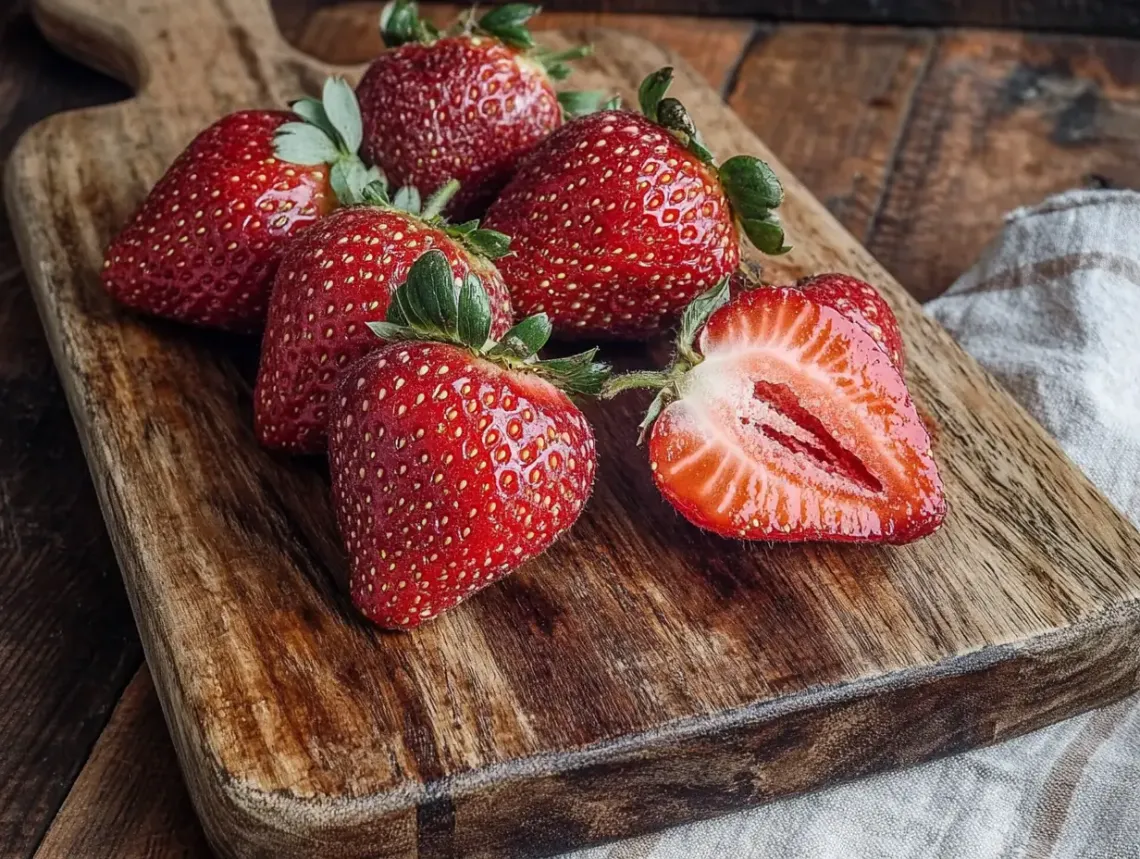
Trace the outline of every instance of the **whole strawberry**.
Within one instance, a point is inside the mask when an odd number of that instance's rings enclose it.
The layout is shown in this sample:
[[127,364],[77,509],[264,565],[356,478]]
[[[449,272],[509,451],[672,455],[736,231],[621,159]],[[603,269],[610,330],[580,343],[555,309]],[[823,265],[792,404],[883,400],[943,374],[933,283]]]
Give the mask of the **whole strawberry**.
[[467,274],[477,274],[490,296],[492,335],[502,335],[512,324],[512,309],[508,291],[491,260],[507,252],[507,236],[479,229],[476,221],[454,226],[443,222],[438,213],[458,187],[452,180],[420,208],[419,194],[404,188],[390,202],[382,182],[370,183],[363,194],[372,204],[345,207],[329,215],[290,245],[278,271],[270,305],[254,398],[255,431],[262,445],[295,453],[316,453],[324,449],[329,401],[338,373],[348,364],[383,344],[367,327],[368,322],[385,318],[393,292],[425,250],[437,248],[454,271],[456,292]]
[[307,122],[295,122],[298,116],[283,111],[249,110],[226,116],[199,134],[157,183],[129,224],[112,240],[105,253],[102,282],[109,294],[121,303],[142,312],[195,324],[244,332],[258,330],[264,319],[273,276],[287,241],[333,208],[347,174],[354,174],[358,185],[372,178],[354,154],[360,142],[359,119],[351,120],[354,101],[351,88],[339,78],[326,83],[323,103],[305,99],[294,108]]
[[668,67],[648,76],[640,88],[642,115],[613,108],[574,119],[558,130],[526,161],[486,215],[486,225],[513,235],[515,253],[500,266],[520,313],[547,312],[560,335],[577,337],[644,338],[672,324],[688,302],[735,270],[740,260],[739,231],[743,231],[758,249],[771,254],[786,252],[783,231],[773,211],[782,201],[783,189],[768,165],[752,156],[735,156],[718,168],[683,106],[675,99],[663,97],[673,77]]
[[[565,62],[588,52],[586,48],[553,54],[538,50],[525,24],[540,8],[529,4],[511,3],[491,9],[476,22],[471,17],[445,35],[419,18],[415,2],[399,0],[386,6],[380,24],[388,48],[369,67],[356,89],[364,116],[364,155],[397,185],[412,185],[430,192],[454,176],[463,186],[447,213],[463,219],[480,213],[511,176],[519,160],[561,123],[563,108],[551,82],[570,74]],[[583,104],[581,93],[562,97],[569,110],[591,109],[599,99]]]
[[726,537],[776,541],[822,540],[903,543],[928,535],[940,525],[946,512],[942,485],[931,451],[929,435],[887,350],[866,329],[864,320],[832,305],[835,297],[811,288],[761,287],[730,298],[728,279],[693,302],[682,318],[676,361],[667,371],[633,373],[611,380],[608,394],[638,386],[659,390],[643,424],[654,481],[665,498],[692,523]]
[[597,393],[608,370],[593,361],[594,350],[569,358],[538,362],[535,355],[550,333],[549,321],[540,315],[521,321],[497,343],[490,341],[491,308],[477,276],[468,274],[457,297],[453,287],[453,274],[443,253],[434,249],[417,260],[390,305],[388,321],[372,326],[389,344],[352,364],[341,376],[330,418],[329,460],[335,511],[351,564],[351,598],[364,615],[382,627],[410,629],[444,611],[539,554],[575,522],[591,492],[596,468],[594,438],[588,422],[564,392]]

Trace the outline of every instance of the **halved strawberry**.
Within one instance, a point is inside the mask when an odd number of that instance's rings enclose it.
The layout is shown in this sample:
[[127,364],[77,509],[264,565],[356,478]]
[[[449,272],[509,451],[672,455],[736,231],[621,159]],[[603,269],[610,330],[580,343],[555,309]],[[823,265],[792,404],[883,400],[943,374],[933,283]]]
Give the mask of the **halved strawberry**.
[[595,440],[587,420],[564,392],[597,393],[608,369],[593,361],[594,350],[569,358],[540,361],[534,356],[550,334],[550,322],[542,315],[522,320],[499,341],[489,340],[491,309],[478,277],[468,273],[458,296],[453,289],[453,271],[439,249],[419,257],[394,295],[386,322],[373,324],[373,330],[390,343],[364,357],[342,374],[330,420],[329,458],[334,506],[351,565],[351,597],[364,615],[385,628],[410,629],[437,615],[538,555],[575,522],[591,492],[595,473]]
[[101,280],[108,293],[123,304],[140,311],[195,324],[245,332],[257,330],[264,320],[273,276],[288,239],[334,208],[350,173],[359,184],[373,178],[355,155],[360,143],[359,118],[351,88],[341,79],[329,78],[321,102],[306,98],[294,106],[295,115],[284,111],[248,110],[225,116],[198,135],[154,187],[129,224],[108,244]]
[[476,21],[473,10],[445,34],[419,18],[415,2],[398,0],[386,5],[380,22],[385,44],[390,48],[370,64],[357,89],[364,116],[364,155],[383,170],[396,185],[414,185],[429,193],[451,177],[458,179],[463,188],[449,206],[448,215],[463,218],[479,214],[512,175],[519,160],[561,123],[563,112],[573,113],[595,108],[601,97],[585,98],[583,93],[556,94],[551,83],[570,74],[566,61],[588,53],[587,47],[554,54],[538,49],[525,24],[540,8],[531,4],[509,3],[490,9]]
[[859,322],[795,287],[758,288],[729,299],[728,279],[693,302],[683,318],[676,363],[666,372],[631,374],[611,380],[610,394],[629,387],[660,388],[644,424],[655,483],[666,498],[694,524],[728,537],[784,541],[825,540],[904,543],[936,530],[945,514],[942,486],[930,447],[930,440],[900,374],[885,351]]

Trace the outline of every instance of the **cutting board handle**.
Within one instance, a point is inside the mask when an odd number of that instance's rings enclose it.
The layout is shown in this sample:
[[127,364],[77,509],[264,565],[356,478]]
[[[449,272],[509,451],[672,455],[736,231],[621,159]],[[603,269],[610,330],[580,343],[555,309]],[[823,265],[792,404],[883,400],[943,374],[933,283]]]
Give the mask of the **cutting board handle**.
[[164,106],[193,114],[206,104],[215,116],[220,106],[227,110],[258,105],[281,104],[285,97],[297,97],[298,92],[278,92],[283,79],[287,87],[307,72],[319,74],[322,68],[285,44],[266,0],[34,0],[33,11],[38,24],[49,40],[65,52],[136,87],[141,99],[161,102]]

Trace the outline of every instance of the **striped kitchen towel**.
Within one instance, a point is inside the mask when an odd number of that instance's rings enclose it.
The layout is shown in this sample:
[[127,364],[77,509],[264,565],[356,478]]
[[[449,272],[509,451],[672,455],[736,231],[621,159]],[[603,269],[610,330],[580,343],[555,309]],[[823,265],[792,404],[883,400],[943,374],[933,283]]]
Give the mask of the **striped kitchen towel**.
[[[571,859],[1140,859],[1140,696],[993,747],[779,802],[761,808],[573,854]],[[1140,194],[1128,191],[1075,191],[1011,214],[1001,236],[970,271],[927,308],[1060,442],[1068,454],[1133,522],[1140,526]]]

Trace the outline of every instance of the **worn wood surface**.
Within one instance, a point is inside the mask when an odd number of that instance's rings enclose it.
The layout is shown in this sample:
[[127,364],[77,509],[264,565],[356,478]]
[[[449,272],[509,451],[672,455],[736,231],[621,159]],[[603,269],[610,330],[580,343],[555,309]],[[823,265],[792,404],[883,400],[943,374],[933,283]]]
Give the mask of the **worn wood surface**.
[[[0,212],[0,757],[0,858],[28,857],[55,814],[141,656],[126,598],[76,435],[4,214]],[[57,111],[124,97],[125,89],[54,54],[17,5],[0,4],[0,160],[4,159],[18,136],[29,124]]]
[[[690,16],[653,16],[607,13],[544,11],[531,25],[535,31],[604,27],[638,34],[654,43],[673,50],[682,57],[717,90],[723,92],[732,84],[735,68],[759,26],[753,21]],[[285,31],[291,41],[308,54],[329,62],[345,64],[366,63],[384,48],[377,24],[383,3],[370,0],[320,8]],[[434,3],[423,7],[424,16],[441,26],[450,24],[465,5]]]
[[[874,237],[877,212],[862,201],[874,199],[890,181],[896,146],[908,123],[929,122],[923,111],[955,109],[935,100],[913,100],[913,90],[937,65],[923,58],[910,83],[885,85],[869,57],[896,57],[897,68],[909,75],[912,61],[884,52],[883,42],[909,45],[916,34],[930,40],[931,52],[942,40],[941,34],[833,28],[767,27],[741,68],[732,103],[788,163],[807,176],[812,187],[855,232]],[[146,743],[142,754],[131,736],[157,736],[162,723],[152,697],[148,707],[119,707],[107,738],[100,745],[105,759],[118,759],[124,767],[135,761],[144,765],[160,798],[154,802],[146,792],[133,793],[126,782],[82,778],[58,822],[44,849],[50,852],[82,844],[85,856],[202,856],[205,851],[186,834],[187,801],[179,786],[173,760]],[[1023,134],[1034,145],[1032,158],[1018,164],[1039,172],[1052,165],[1050,189],[1087,181],[1080,161],[1101,151],[1102,176],[1121,184],[1136,184],[1128,178],[1136,160],[1123,148],[1112,147],[1112,137],[1094,136],[1080,147],[1063,149],[1047,138],[1047,121],[1029,123]],[[1048,68],[1052,57],[1071,55],[1082,44],[1097,54],[1115,50],[1115,84],[1101,88],[1102,105],[1115,113],[1135,101],[1135,89],[1125,71],[1137,54],[1133,42],[1028,38],[1039,46],[1035,61]],[[843,70],[819,63],[814,48],[827,33],[862,72],[857,87]],[[1011,171],[993,170],[991,193],[1007,194],[1012,204],[1034,202],[1034,188],[1017,184]],[[957,70],[982,78],[1004,79],[988,65],[998,56],[980,48],[959,56]],[[0,764],[16,786],[22,777],[34,783],[40,772],[37,760],[0,753]],[[801,114],[790,108],[795,98],[808,103],[838,83],[851,84],[851,98],[835,99],[828,110],[811,109]],[[32,827],[7,829],[8,841],[0,840],[0,855],[28,855],[35,842]],[[57,546],[44,551],[44,559],[56,558],[61,586],[85,570]],[[19,41],[26,51],[0,54],[0,89],[11,81],[9,60],[17,61],[38,47],[33,33]],[[29,90],[36,94],[35,109],[48,113],[58,103],[43,95],[59,89],[58,79],[50,77]],[[50,700],[51,690],[68,686],[54,678],[13,700],[32,704]],[[84,645],[75,625],[61,625],[57,638],[73,657]],[[1028,101],[1019,108],[1023,119],[1064,109],[1055,99],[1050,103]],[[35,339],[25,316],[16,315],[0,321],[5,331]],[[345,18],[346,34],[371,32],[372,9],[363,9],[355,27]],[[1009,38],[1010,34],[972,33],[959,35],[979,47]],[[4,796],[4,823],[17,819],[18,790]],[[98,707],[89,707],[77,716],[89,731],[102,722]],[[942,241],[955,238],[954,223],[965,214],[951,206],[944,209],[948,225]],[[20,103],[6,128],[24,128],[32,109]],[[973,117],[975,135],[983,135],[995,117],[979,111]],[[1076,91],[1085,79],[1087,67],[1077,63],[1066,73]],[[929,173],[930,185],[938,186],[939,172],[954,170],[955,165],[945,158]],[[337,59],[331,40],[322,42],[307,45],[328,59]],[[709,69],[725,64],[721,46],[709,47],[718,53],[707,60]],[[72,745],[69,766],[77,767],[84,749]],[[985,236],[973,240],[981,242],[995,231],[1000,213],[995,212]],[[57,797],[66,785],[66,775],[54,778],[53,788]],[[839,142],[831,139],[834,125],[847,129]],[[35,391],[47,402],[51,379]],[[867,164],[885,164],[881,176],[873,175]],[[53,734],[28,731],[29,743]],[[889,257],[891,242],[884,239],[878,253]],[[44,605],[50,608],[52,595],[60,601],[60,593],[45,592]],[[16,546],[6,576],[21,558]],[[971,258],[978,248],[963,246],[963,256]],[[991,157],[1011,157],[1016,154],[1005,148]],[[149,695],[145,685],[137,681],[131,688]],[[870,115],[869,124],[861,125],[860,113]],[[65,80],[85,80],[73,71]],[[91,766],[104,771],[97,755]],[[314,30],[301,33],[302,46]],[[802,150],[818,147],[810,159]],[[1058,159],[1070,151],[1082,156]],[[78,479],[75,465],[71,467],[71,479]],[[98,593],[109,589],[105,578]],[[361,59],[348,53],[344,60]],[[43,445],[42,436],[30,441]],[[21,506],[18,516],[29,515]],[[66,456],[59,467],[66,471]]]
[[[966,32],[945,33],[932,47],[926,72],[912,94],[910,116],[895,156],[895,164],[874,225],[866,237],[867,247],[922,298],[942,292],[992,236],[1006,211],[1056,192],[1084,185],[1140,188],[1140,51],[1135,41],[1080,39],[1010,33]],[[944,215],[948,209],[956,210],[950,229]]]
[[101,857],[164,859],[205,859],[209,854],[205,838],[190,805],[148,670],[143,666],[127,687],[107,728],[92,750],[87,763],[36,854],[36,859],[97,859]]
[[[1020,0],[1016,2],[996,2],[992,0],[700,0],[699,9],[704,14],[792,20],[940,26],[979,26],[1136,36],[1140,36],[1140,0]],[[551,0],[544,5],[552,9],[580,10],[585,7],[617,12],[634,12],[673,15],[691,13],[695,5],[689,0],[596,0],[584,4],[579,0]]]

